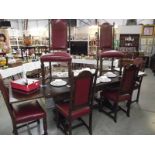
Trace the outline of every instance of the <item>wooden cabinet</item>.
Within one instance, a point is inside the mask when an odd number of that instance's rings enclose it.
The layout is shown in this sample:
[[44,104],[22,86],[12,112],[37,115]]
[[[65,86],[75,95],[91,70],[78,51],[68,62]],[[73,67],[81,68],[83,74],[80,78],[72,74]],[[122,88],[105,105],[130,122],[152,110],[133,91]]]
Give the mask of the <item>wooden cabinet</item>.
[[134,47],[137,52],[139,49],[139,34],[120,34],[120,47],[131,48],[131,46],[134,50]]

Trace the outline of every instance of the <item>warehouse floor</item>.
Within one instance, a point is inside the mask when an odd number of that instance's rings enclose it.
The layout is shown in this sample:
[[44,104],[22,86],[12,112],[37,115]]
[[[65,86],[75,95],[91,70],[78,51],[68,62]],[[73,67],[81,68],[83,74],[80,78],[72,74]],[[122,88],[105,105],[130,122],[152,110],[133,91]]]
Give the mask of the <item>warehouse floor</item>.
[[[133,103],[131,106],[131,114],[130,118],[126,117],[125,113],[121,111],[118,112],[118,119],[117,123],[113,123],[115,122],[104,114],[99,112],[95,109],[93,112],[93,134],[96,135],[150,135],[155,134],[155,77],[150,69],[146,69],[147,76],[145,77],[144,77],[142,85],[139,103]],[[12,128],[11,119],[8,112],[3,100],[4,99],[1,99],[0,106],[0,134],[3,135],[11,135],[12,133]],[[48,134],[51,135],[59,135],[64,134],[58,129],[57,128],[55,122],[53,119],[53,113],[51,108],[48,108],[53,105],[52,99],[50,100],[46,100],[45,105],[47,113],[48,119],[47,117],[48,127]],[[25,128],[19,129],[19,135],[35,134],[35,135],[44,133],[43,132],[42,127],[42,125],[38,126],[35,123],[30,126],[28,131],[26,126]],[[73,134],[78,135],[84,135],[88,134],[87,130],[85,127],[81,127],[73,130]],[[44,103],[44,100],[41,100],[42,104]],[[86,116],[84,119],[88,119]]]

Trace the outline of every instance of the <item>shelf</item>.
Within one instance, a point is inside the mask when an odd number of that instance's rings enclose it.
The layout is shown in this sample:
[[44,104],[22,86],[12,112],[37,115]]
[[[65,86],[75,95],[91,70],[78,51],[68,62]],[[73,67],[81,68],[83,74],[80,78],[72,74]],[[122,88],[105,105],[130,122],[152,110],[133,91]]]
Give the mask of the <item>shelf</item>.
[[139,34],[120,34],[120,47],[125,47],[130,48],[131,47],[135,47],[138,52],[139,46]]

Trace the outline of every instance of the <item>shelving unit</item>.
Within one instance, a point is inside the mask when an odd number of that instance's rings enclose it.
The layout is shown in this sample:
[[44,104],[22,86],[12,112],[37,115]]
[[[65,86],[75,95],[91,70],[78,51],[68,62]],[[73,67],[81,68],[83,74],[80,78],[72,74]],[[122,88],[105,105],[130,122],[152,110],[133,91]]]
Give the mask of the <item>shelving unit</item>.
[[35,59],[38,56],[42,55],[43,52],[48,53],[46,52],[50,50],[48,49],[49,45],[49,39],[45,37],[32,37],[32,45],[28,46],[25,46],[23,42],[23,37],[17,37],[14,36],[10,37],[10,44],[13,51],[17,51],[18,55],[17,56],[15,52],[14,54],[16,58],[20,58],[24,59],[25,56],[27,60],[28,58],[28,56],[32,53],[36,54],[35,55]]
[[[121,47],[128,49],[129,48],[130,49],[131,48],[137,50],[135,51],[139,51],[139,39],[140,35],[138,34],[120,34],[120,47],[123,48]],[[134,50],[133,52],[135,52]]]
[[98,49],[97,43],[98,45],[97,40],[93,39],[90,39],[88,42],[88,55],[96,55],[97,47]]
[[99,31],[98,33],[99,29],[98,26],[93,26],[89,28],[88,37],[88,55],[92,55],[90,56],[96,55],[98,47],[98,41],[99,43],[98,38]]

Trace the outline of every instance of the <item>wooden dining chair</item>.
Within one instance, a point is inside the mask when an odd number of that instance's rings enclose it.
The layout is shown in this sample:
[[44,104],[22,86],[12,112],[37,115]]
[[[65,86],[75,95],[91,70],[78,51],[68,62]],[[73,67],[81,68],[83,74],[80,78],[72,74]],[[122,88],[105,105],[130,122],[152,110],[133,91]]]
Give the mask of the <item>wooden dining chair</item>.
[[[113,118],[114,122],[117,122],[117,113],[120,109],[127,113],[128,118],[130,114],[130,107],[132,94],[134,87],[135,82],[138,72],[139,68],[134,65],[129,65],[124,67],[123,75],[121,79],[120,86],[115,89],[108,89],[108,88],[102,91],[100,95],[99,110],[101,112],[103,112],[112,118]],[[124,102],[126,103],[127,101],[127,110],[126,110],[120,106],[119,105],[120,102]],[[109,110],[108,111],[104,109],[106,104],[107,106],[108,104]],[[111,102],[112,100],[112,104]],[[122,104],[124,103],[120,103]]]
[[[57,117],[57,127],[61,129],[65,134],[72,134],[72,129],[73,129],[82,125],[85,125],[89,131],[89,134],[92,134],[92,105],[94,92],[94,88],[96,81],[97,70],[95,74],[93,74],[88,71],[82,71],[77,77],[73,77],[73,75],[72,74],[71,83],[71,93],[70,102],[68,103],[62,103],[56,104]],[[84,115],[89,115],[89,125],[87,124],[86,123],[81,117],[86,116]],[[78,119],[81,123],[76,125],[72,126],[73,121]]]
[[[136,99],[131,101],[133,102],[131,103],[136,102],[138,103],[139,102],[139,98],[140,94],[141,86],[143,80],[143,76],[137,76],[135,85],[134,86],[134,90],[138,90],[137,91]],[[133,60],[133,64],[137,66],[138,68],[139,66],[140,71],[144,72],[145,68],[145,63],[146,63],[144,59],[139,57],[137,58],[136,58]]]
[[32,102],[34,101],[22,103],[17,103],[11,104],[9,101],[9,89],[5,87],[2,77],[0,75],[0,89],[6,105],[10,115],[12,121],[13,129],[13,134],[17,135],[18,133],[18,129],[22,127],[26,126],[32,123],[36,122],[40,123],[40,119],[43,119],[43,125],[44,133],[46,136],[47,132],[47,126],[46,117],[46,113],[40,105],[38,101]]

